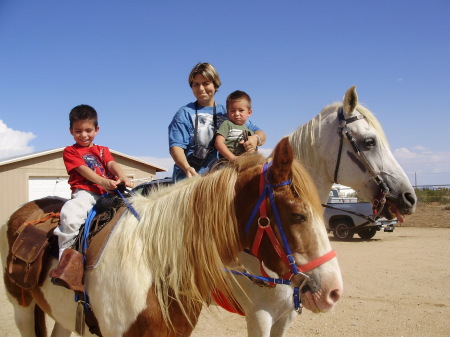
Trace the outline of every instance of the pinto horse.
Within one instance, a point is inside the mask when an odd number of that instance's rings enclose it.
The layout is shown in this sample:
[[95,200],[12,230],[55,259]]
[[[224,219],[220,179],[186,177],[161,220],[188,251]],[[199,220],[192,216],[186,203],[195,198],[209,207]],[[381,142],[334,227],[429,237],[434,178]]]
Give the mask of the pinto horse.
[[[386,137],[380,124],[371,112],[359,103],[354,85],[345,94],[343,101],[326,106],[318,115],[289,135],[289,140],[293,148],[295,155],[309,172],[317,188],[322,204],[326,204],[330,190],[334,181],[352,187],[361,196],[377,205],[376,209],[380,215],[390,219],[396,216],[399,221],[404,222],[404,215],[413,214],[417,202],[417,198],[407,176],[390,151]],[[275,288],[257,286],[246,278],[238,278],[239,286],[233,287],[233,292],[245,314],[249,337],[283,337],[297,313],[294,308],[292,287],[278,284]],[[260,268],[258,260],[242,251],[239,255],[239,262],[252,274],[260,275]]]
[[[149,337],[154,336],[189,336],[195,325],[203,303],[209,303],[212,290],[219,288],[230,300],[234,300],[231,279],[223,268],[237,258],[239,252],[246,248],[255,250],[262,264],[278,275],[286,275],[296,283],[305,308],[324,312],[334,307],[342,292],[342,281],[339,267],[326,232],[319,198],[309,175],[295,159],[288,138],[283,138],[276,148],[269,166],[261,155],[243,155],[236,163],[201,178],[188,179],[146,196],[134,196],[130,202],[140,217],[140,221],[130,212],[125,212],[113,231],[97,267],[85,272],[85,285],[91,307],[97,318],[103,336]],[[52,336],[67,336],[74,330],[76,305],[72,291],[52,284],[48,276],[41,286],[28,290],[19,289],[5,274],[4,279],[8,297],[14,307],[15,320],[22,336],[44,336],[43,311],[57,321]],[[12,238],[17,227],[31,217],[43,216],[46,212],[46,203],[51,203],[53,199],[41,199],[24,205],[15,212],[1,230],[1,252],[5,272],[7,255],[12,243]],[[301,271],[302,266],[308,265],[320,261],[307,275]],[[50,265],[45,268],[46,272],[56,266],[58,260],[51,258]],[[264,216],[252,217],[255,213],[263,212],[264,203]],[[260,236],[262,230],[273,234]],[[292,262],[291,266],[286,265],[285,260]]]

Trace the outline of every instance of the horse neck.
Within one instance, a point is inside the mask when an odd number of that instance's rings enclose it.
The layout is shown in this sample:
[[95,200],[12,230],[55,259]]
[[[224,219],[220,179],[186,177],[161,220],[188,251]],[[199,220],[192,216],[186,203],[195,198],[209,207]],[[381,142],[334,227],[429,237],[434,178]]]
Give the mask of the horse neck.
[[[199,303],[208,301],[214,286],[230,294],[228,281],[223,272],[223,265],[235,259],[242,248],[232,201],[235,181],[228,175],[224,175],[226,168],[202,178],[194,178],[190,181],[182,182],[147,197],[137,196],[131,202],[142,219],[138,222],[132,214],[127,214],[114,234],[115,243],[117,247],[117,260],[136,264],[136,269],[148,272],[148,278],[152,280],[163,315],[167,319],[169,315],[170,298],[174,296],[181,304],[185,300],[182,310],[189,313],[197,307]],[[171,296],[167,296],[170,290]]]
[[329,194],[333,184],[333,181],[330,180],[328,174],[324,168],[326,166],[324,165],[309,166],[308,164],[307,169],[309,174],[310,174],[315,185],[316,186],[319,197],[322,204],[326,204],[328,200]]
[[332,188],[333,182],[328,181],[324,183],[323,179],[314,179],[317,177],[314,177],[313,180],[316,186],[320,200],[322,204],[326,204],[327,203],[330,191]]
[[[319,197],[322,203],[323,204],[327,203],[328,197],[333,184],[333,180],[330,176],[328,167],[326,161],[320,156],[319,145],[318,141],[323,141],[323,137],[319,137],[319,129],[324,122],[321,118],[321,113],[307,123],[301,126],[295,131],[289,135],[289,139],[294,151],[296,159],[298,159],[306,169],[311,176],[314,183],[317,189]],[[326,132],[322,129],[322,134],[331,134]]]

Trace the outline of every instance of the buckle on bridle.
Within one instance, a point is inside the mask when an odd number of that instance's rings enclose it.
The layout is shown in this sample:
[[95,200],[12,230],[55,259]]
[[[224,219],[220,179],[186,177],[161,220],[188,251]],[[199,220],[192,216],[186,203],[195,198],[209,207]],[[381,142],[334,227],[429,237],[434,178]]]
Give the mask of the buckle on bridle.
[[293,288],[297,288],[301,289],[310,281],[310,277],[306,274],[302,272],[298,272],[297,274],[292,274],[289,278],[290,282],[291,280],[291,285]]
[[[268,226],[270,226],[270,218],[266,217],[259,217],[257,222],[259,227],[264,228]],[[262,220],[265,220],[266,222],[266,224],[264,224],[263,225]]]

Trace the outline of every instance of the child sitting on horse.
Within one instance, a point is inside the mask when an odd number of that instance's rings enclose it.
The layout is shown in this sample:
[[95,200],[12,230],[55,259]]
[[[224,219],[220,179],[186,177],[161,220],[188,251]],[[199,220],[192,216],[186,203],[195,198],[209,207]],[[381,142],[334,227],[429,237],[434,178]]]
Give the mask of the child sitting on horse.
[[69,263],[73,249],[67,249],[74,244],[80,228],[85,222],[89,211],[93,207],[100,196],[108,192],[112,192],[117,189],[117,185],[122,182],[128,187],[132,187],[132,183],[119,166],[114,160],[108,148],[94,144],[94,140],[99,131],[97,112],[94,108],[88,105],[78,105],[71,110],[69,116],[71,134],[74,138],[75,144],[66,147],[63,152],[63,158],[69,177],[69,182],[72,192],[72,198],[63,205],[60,214],[60,225],[53,232],[58,237],[59,249],[59,263],[57,268],[51,271],[50,275],[55,283],[59,283],[58,279],[65,281],[62,276]]
[[[245,152],[243,144],[246,140],[246,137],[253,135],[253,132],[246,127],[246,122],[252,113],[250,96],[245,91],[236,90],[227,97],[226,104],[227,113],[229,120],[224,120],[216,134],[215,143],[216,149],[220,152],[221,156],[231,161],[235,160],[239,155]],[[259,145],[261,142],[257,134],[258,140]]]

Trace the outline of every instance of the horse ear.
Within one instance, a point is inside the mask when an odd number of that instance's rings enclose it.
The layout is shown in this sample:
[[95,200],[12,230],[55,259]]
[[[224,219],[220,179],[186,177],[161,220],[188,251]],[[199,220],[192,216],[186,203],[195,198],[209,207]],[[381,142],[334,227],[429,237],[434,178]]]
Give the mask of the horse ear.
[[347,113],[348,115],[352,115],[358,103],[358,96],[356,90],[356,86],[353,86],[349,88],[345,94],[344,99],[344,113]]
[[291,146],[289,142],[289,138],[285,137],[278,143],[274,150],[272,154],[273,159],[272,164],[269,170],[268,175],[269,181],[273,184],[281,183],[291,178],[292,165],[294,158],[294,154]]

